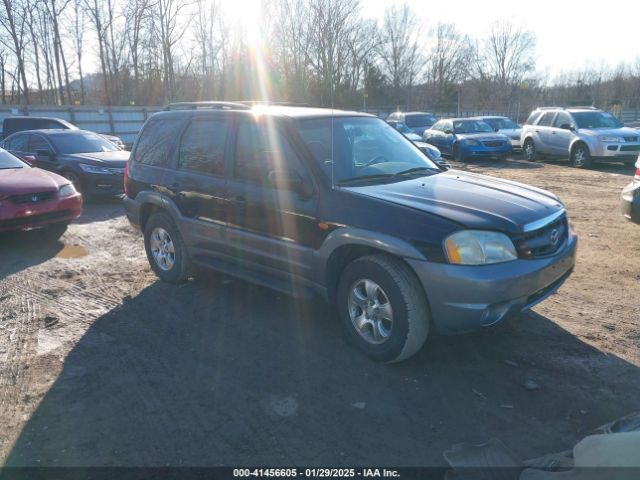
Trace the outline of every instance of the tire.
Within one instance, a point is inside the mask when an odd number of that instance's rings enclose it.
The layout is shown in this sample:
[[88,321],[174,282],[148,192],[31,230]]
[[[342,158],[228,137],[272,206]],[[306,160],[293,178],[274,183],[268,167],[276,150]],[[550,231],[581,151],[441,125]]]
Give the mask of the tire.
[[462,153],[458,144],[454,144],[452,148],[452,153],[453,159],[457,161],[462,162],[464,161],[464,157]]
[[62,176],[70,181],[73,185],[77,192],[82,193],[82,187],[80,179],[74,172],[68,170],[61,173]]
[[522,149],[522,154],[526,160],[533,162],[537,160],[537,151],[535,146],[535,142],[531,138],[525,139]]
[[147,257],[150,265],[155,274],[163,281],[171,283],[179,283],[188,279],[191,271],[191,263],[185,246],[181,236],[173,220],[165,212],[159,212],[152,215],[146,223],[144,233],[144,241]]
[[[429,331],[430,315],[425,293],[420,283],[408,266],[399,259],[385,255],[372,255],[360,258],[347,265],[341,276],[338,288],[338,311],[348,339],[364,353],[375,360],[390,363],[402,361],[416,353],[425,343]],[[356,327],[358,318],[363,321],[360,328]]]
[[579,168],[588,168],[593,164],[588,147],[582,143],[578,143],[571,151],[570,162],[572,167]]
[[68,223],[56,223],[48,226],[43,229],[42,228],[42,232],[46,238],[50,241],[55,241],[59,239],[66,231],[68,227]]

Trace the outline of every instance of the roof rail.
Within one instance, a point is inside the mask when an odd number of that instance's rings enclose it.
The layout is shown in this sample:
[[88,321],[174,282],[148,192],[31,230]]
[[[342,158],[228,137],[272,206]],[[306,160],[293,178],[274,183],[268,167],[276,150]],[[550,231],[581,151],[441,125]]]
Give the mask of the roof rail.
[[588,106],[570,106],[566,108],[569,109],[581,109],[594,110],[598,110],[598,108],[592,105]]
[[247,110],[251,108],[244,104],[236,102],[212,101],[199,101],[197,102],[180,102],[168,104],[164,109],[165,111],[180,110],[212,109],[227,110]]
[[539,107],[536,109],[541,110],[553,110],[564,109],[564,107],[556,106],[549,106],[545,107]]

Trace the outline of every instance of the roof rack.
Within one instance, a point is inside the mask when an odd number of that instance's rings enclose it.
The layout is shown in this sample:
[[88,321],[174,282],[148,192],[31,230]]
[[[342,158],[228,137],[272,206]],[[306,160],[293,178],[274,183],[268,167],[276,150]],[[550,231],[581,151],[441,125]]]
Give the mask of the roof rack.
[[598,108],[592,105],[588,106],[570,106],[565,108],[570,109],[581,109],[594,110],[598,110]]
[[164,109],[165,111],[180,110],[212,109],[227,110],[247,110],[251,108],[244,104],[236,102],[210,101],[199,101],[197,102],[180,102],[168,104]]
[[564,107],[556,106],[548,106],[546,107],[538,107],[538,110],[553,110],[564,109]]

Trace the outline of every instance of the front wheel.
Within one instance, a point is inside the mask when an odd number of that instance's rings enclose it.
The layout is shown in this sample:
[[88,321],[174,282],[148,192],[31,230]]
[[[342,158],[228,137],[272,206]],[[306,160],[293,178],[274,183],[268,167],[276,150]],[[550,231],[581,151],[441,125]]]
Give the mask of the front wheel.
[[526,160],[531,161],[535,161],[537,158],[537,153],[534,141],[530,138],[525,141],[525,142],[523,146],[523,154]]
[[346,267],[340,279],[338,291],[338,309],[349,340],[367,355],[376,360],[389,363],[401,361],[413,355],[422,347],[428,335],[430,314],[422,286],[409,267],[399,259],[385,255],[372,255],[357,259]]
[[145,225],[144,238],[145,250],[151,267],[155,273],[161,280],[172,283],[177,283],[186,280],[189,276],[191,267],[187,251],[179,232],[172,219],[165,213],[160,212],[151,216]]
[[589,150],[587,146],[583,144],[578,144],[572,149],[571,153],[570,162],[573,167],[578,168],[587,168],[592,165],[592,161]]
[[81,182],[79,177],[74,172],[70,171],[63,171],[62,176],[71,182],[77,192],[82,193]]

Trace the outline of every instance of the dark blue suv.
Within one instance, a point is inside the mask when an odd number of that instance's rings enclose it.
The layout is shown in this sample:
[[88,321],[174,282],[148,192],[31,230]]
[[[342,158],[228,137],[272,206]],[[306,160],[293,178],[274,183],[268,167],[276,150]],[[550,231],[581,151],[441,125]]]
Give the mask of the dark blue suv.
[[335,304],[349,338],[369,356],[388,363],[405,359],[420,349],[431,329],[447,333],[463,332],[494,324],[512,313],[528,309],[558,289],[573,270],[578,239],[569,226],[565,209],[559,199],[549,192],[513,182],[438,167],[400,133],[380,119],[362,113],[300,107],[247,107],[241,104],[207,102],[172,106],[148,119],[133,148],[125,179],[125,204],[129,220],[142,229],[149,263],[159,278],[172,283],[187,279],[194,265],[210,267],[269,287],[302,296],[318,295]]

